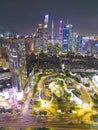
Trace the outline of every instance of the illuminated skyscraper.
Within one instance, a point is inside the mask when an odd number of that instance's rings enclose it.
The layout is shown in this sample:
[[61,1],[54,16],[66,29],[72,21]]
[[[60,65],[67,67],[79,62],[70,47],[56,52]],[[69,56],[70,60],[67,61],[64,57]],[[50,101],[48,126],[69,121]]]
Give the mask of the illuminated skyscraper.
[[50,16],[46,15],[45,16],[44,24],[38,24],[37,34],[36,32],[34,43],[35,41],[34,46],[35,50],[38,52],[43,51],[43,52],[47,51],[48,41],[48,23],[49,17]]
[[15,89],[16,88],[17,91],[21,91],[25,85],[27,77],[27,69],[26,65],[27,67],[26,58],[26,51],[25,44],[23,39],[15,39],[17,40],[13,39],[14,40],[10,39],[8,41],[7,39],[8,47],[8,53],[10,65],[10,70],[12,74],[12,85]]
[[59,31],[58,40],[61,44],[62,43],[63,37],[63,22],[64,21],[60,20],[59,25]]
[[45,15],[44,24],[44,28],[48,28],[49,16],[50,15]]
[[67,25],[63,27],[63,41],[62,44],[63,42],[62,48],[63,46],[63,51],[72,51],[73,49],[73,26],[70,24],[65,24]]
[[54,45],[54,23],[52,19],[52,32],[51,37],[51,41]]
[[49,15],[45,15],[44,23],[43,34],[43,42],[44,40],[43,45],[44,43],[43,48],[44,46],[43,50],[44,52],[47,51],[48,41],[48,25],[49,19]]
[[26,48],[26,54],[29,55],[33,52],[34,48],[32,47],[34,47],[33,38],[28,36],[29,37],[27,37],[24,39]]
[[34,47],[37,52],[39,52],[43,50],[44,46],[44,35],[43,37],[44,31],[44,25],[42,24],[38,24],[38,27],[37,32],[35,38],[35,45],[34,46],[36,47]]
[[8,51],[6,51],[7,45],[4,38],[0,38],[0,53],[1,57],[6,59],[7,61],[8,59],[8,57],[6,52]]

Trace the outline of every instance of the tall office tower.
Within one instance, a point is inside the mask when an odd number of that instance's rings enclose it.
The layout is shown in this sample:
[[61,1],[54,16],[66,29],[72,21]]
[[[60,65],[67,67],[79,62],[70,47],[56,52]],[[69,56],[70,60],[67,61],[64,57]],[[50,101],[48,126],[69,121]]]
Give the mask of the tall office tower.
[[27,77],[27,69],[26,64],[27,66],[26,61],[26,51],[25,44],[23,39],[16,39],[18,40],[14,39],[9,39],[7,40],[8,48],[8,54],[10,65],[10,70],[12,74],[12,85],[17,91],[21,91],[25,85]]
[[42,44],[44,44],[43,47],[44,45],[43,51],[46,52],[47,51],[48,41],[48,25],[49,19],[49,15],[45,15],[44,23],[43,36],[44,43]]
[[87,36],[82,36],[82,42],[81,49],[81,53],[85,53],[87,50],[87,44],[89,40],[89,37]]
[[78,36],[77,33],[73,32],[72,45],[72,50],[78,52],[79,46]]
[[52,32],[51,37],[51,41],[54,45],[54,23],[52,19]]
[[79,35],[77,37],[77,48],[78,52],[81,52],[82,46],[82,37],[83,36]]
[[35,41],[34,45],[35,51],[39,52],[43,51],[44,47],[44,39],[43,35],[44,29],[44,25],[42,24],[38,24],[38,27],[37,32],[35,38],[34,42]]
[[63,35],[63,22],[64,21],[60,20],[59,25],[59,31],[58,40],[62,45]]
[[63,39],[62,46],[63,52],[66,51],[72,51],[73,49],[73,26],[70,24],[65,24],[67,25],[63,27]]
[[38,28],[35,36],[34,37],[34,47],[35,51],[40,52],[42,51],[45,52],[47,51],[48,43],[48,23],[49,17],[50,16],[46,15],[45,16],[44,24],[38,24]]
[[33,38],[29,36],[27,37],[25,37],[24,40],[26,48],[26,54],[29,55],[34,51],[34,47],[33,49],[34,45]]
[[82,36],[78,35],[77,33],[73,32],[73,42],[74,50],[77,52],[81,52],[82,42]]
[[6,52],[8,51],[6,51],[7,45],[4,38],[0,38],[0,53],[1,57],[7,60],[8,62],[8,57]]
[[47,28],[48,28],[49,16],[50,15],[45,15],[44,23],[44,27]]
[[4,38],[0,38],[0,61],[2,65],[3,68],[8,69],[9,69],[9,61],[7,53],[7,45]]

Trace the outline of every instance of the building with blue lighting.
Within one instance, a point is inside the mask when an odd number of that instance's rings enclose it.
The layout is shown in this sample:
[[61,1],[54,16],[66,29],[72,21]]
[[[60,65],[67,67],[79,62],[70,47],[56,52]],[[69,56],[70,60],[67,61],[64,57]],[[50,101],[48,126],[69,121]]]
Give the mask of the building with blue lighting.
[[73,26],[70,24],[66,24],[63,28],[63,36],[62,49],[63,52],[70,51],[72,51],[73,47]]

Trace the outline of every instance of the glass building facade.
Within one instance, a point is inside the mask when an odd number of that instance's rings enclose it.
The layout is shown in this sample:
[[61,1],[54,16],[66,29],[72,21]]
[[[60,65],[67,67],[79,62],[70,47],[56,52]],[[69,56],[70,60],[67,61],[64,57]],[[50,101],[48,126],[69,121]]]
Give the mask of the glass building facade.
[[[67,24],[67,25],[63,27],[63,41],[62,50],[64,51],[68,51],[72,50],[72,44],[73,40],[72,42],[73,38],[73,26],[71,24]],[[64,47],[64,48],[63,49],[63,47]]]
[[12,74],[12,86],[16,88],[17,91],[21,91],[25,85],[27,77],[27,69],[26,65],[27,67],[26,58],[26,51],[25,44],[23,39],[16,39],[18,40],[14,39],[15,40],[9,39],[11,40],[7,40],[8,48],[8,54],[10,65],[10,70]]

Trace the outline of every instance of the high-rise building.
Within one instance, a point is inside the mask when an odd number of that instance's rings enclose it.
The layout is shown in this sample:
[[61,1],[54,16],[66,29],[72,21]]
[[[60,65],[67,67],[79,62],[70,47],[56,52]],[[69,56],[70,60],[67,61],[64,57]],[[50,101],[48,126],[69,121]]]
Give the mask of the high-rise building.
[[52,30],[51,37],[51,41],[54,45],[54,23],[52,19]]
[[43,45],[44,43],[43,48],[44,46],[43,50],[44,52],[47,51],[48,41],[48,25],[49,19],[49,15],[45,15],[44,23],[43,34],[43,41],[44,41]]
[[33,38],[29,36],[24,38],[26,49],[26,54],[29,55],[34,51],[34,45]]
[[48,28],[49,16],[50,15],[45,15],[44,24],[45,28]]
[[49,16],[47,15],[45,15],[44,24],[38,24],[37,32],[36,33],[34,37],[34,50],[38,52],[42,52],[40,51],[46,52],[47,51],[48,41],[48,26]]
[[6,51],[7,45],[4,38],[0,38],[0,53],[1,57],[7,60],[8,62],[8,57],[6,52],[8,51]]
[[79,39],[79,35],[78,37],[77,33],[73,32],[73,36],[72,40],[73,38],[72,43],[72,50],[78,52],[79,50],[79,43],[80,45],[79,41],[80,43]]
[[76,44],[75,48],[76,46],[76,51],[79,52],[81,52],[82,44],[82,36],[81,35],[77,35],[76,38]]
[[35,40],[34,47],[37,52],[38,52],[42,51],[44,47],[44,39],[43,35],[44,31],[44,25],[42,24],[38,24],[38,27],[37,32],[35,38],[34,42]]
[[23,39],[9,39],[7,40],[8,48],[8,52],[7,50],[10,64],[10,70],[12,74],[12,85],[15,89],[16,88],[17,91],[21,91],[25,85],[27,77],[27,71],[26,64],[27,66],[26,59],[26,51],[25,44]]
[[60,20],[59,25],[59,32],[58,39],[59,43],[61,43],[62,45],[63,35],[63,22],[64,21]]
[[63,27],[63,37],[62,48],[63,52],[68,51],[72,51],[73,49],[73,26],[70,24],[65,24],[67,25]]

